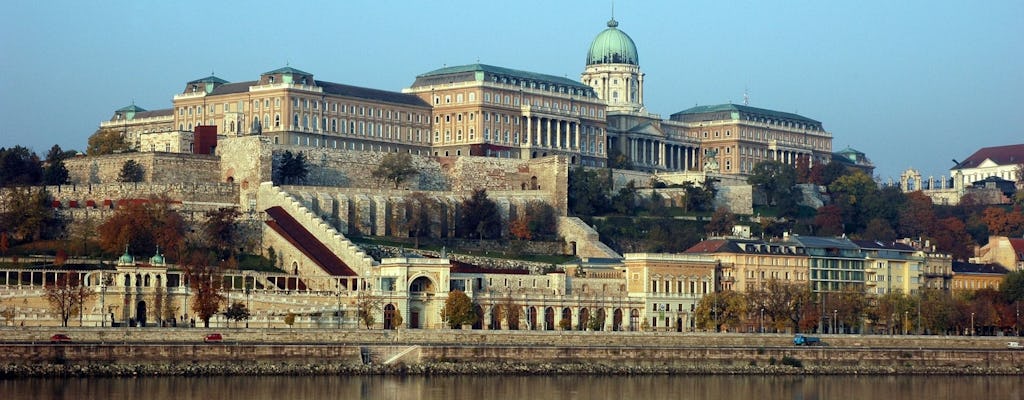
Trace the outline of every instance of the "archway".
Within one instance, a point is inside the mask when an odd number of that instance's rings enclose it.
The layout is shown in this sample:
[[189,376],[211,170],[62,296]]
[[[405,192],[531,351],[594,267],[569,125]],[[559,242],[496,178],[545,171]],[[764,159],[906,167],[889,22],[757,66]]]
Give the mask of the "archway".
[[577,328],[582,331],[587,329],[589,320],[590,313],[587,308],[581,308],[579,315]]
[[597,331],[603,331],[605,326],[606,318],[607,317],[606,312],[604,308],[598,308],[596,313],[597,323],[598,321],[597,327],[598,325]]
[[631,309],[630,312],[630,331],[635,331],[638,329],[639,325],[639,311],[636,309]]
[[416,308],[410,308],[409,324],[409,328],[414,329],[421,329],[422,327],[420,321],[420,310]]
[[544,312],[544,330],[555,330],[554,312],[553,308],[547,307]]
[[622,331],[623,314],[621,309],[615,309],[613,313],[613,322],[612,331]]
[[501,330],[501,318],[502,314],[501,309],[501,304],[492,306],[490,315],[491,317],[491,322],[488,328],[492,330]]
[[536,308],[531,306],[527,308],[527,325],[528,323],[527,330],[537,330],[537,312]]
[[383,320],[384,324],[384,329],[387,330],[395,329],[394,318],[396,309],[393,304],[389,303],[384,308],[384,316]]
[[145,326],[147,319],[147,306],[145,301],[139,301],[136,306],[136,319],[138,326]]
[[472,329],[479,330],[483,328],[484,313],[482,307],[478,305],[474,304],[473,308],[476,316],[476,321],[472,324]]
[[566,330],[572,330],[572,310],[567,307],[563,308],[561,320],[558,322],[560,327]]
[[435,288],[434,284],[432,280],[425,276],[421,276],[414,279],[410,284],[409,288],[409,292],[414,293],[435,293]]

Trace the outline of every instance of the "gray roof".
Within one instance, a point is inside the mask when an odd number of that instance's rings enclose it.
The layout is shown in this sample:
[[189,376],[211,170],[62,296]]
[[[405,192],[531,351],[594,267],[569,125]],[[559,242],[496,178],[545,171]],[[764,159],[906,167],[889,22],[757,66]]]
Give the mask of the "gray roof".
[[[315,84],[323,89],[325,93],[342,96],[352,97],[383,102],[403,104],[407,105],[428,107],[430,105],[418,97],[414,95],[375,89],[354,86],[316,80]],[[248,92],[250,86],[258,85],[258,81],[248,81],[244,82],[232,83],[220,85],[210,95],[219,95]]]
[[727,111],[734,111],[742,113],[768,117],[775,119],[784,120],[797,121],[818,126],[820,126],[822,122],[796,114],[742,105],[732,104],[719,104],[717,105],[711,105],[697,106],[675,113],[669,117],[673,120],[682,120],[682,116]]
[[450,75],[458,78],[453,81],[467,81],[476,80],[476,72],[483,72],[490,75],[513,77],[529,81],[534,81],[551,84],[567,86],[580,89],[590,89],[589,86],[577,81],[567,78],[544,74],[501,67],[477,63],[475,64],[447,67],[431,71],[417,76],[413,86],[424,86],[421,82],[428,81],[424,78],[430,78]]
[[827,248],[848,249],[857,250],[861,248],[848,239],[844,238],[809,236],[804,236],[795,235],[790,236],[790,240],[798,243],[808,248]]

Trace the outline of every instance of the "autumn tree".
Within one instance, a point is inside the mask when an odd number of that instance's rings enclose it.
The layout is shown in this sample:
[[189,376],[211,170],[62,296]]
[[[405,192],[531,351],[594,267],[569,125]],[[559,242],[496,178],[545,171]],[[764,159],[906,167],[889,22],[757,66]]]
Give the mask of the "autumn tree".
[[840,332],[844,329],[847,331],[855,331],[859,329],[865,312],[869,304],[868,299],[863,290],[851,286],[844,288],[838,293],[832,297],[832,302],[830,305],[835,312],[834,317],[839,319],[835,323],[835,328]]
[[93,291],[88,287],[84,285],[78,272],[76,271],[69,271],[65,273],[59,273],[55,281],[47,282],[44,288],[45,292],[44,296],[50,305],[52,309],[60,318],[63,327],[67,327],[69,319],[79,313],[82,306],[87,301],[94,295]]
[[973,247],[975,243],[966,229],[966,224],[958,218],[954,217],[949,217],[938,221],[937,230],[932,236],[938,250],[952,255],[955,260],[966,260],[973,255]]
[[892,241],[897,240],[897,235],[895,231],[887,220],[880,218],[874,218],[869,221],[862,235],[862,238],[871,240]]
[[937,223],[935,212],[931,198],[920,191],[916,191],[906,194],[906,200],[903,206],[899,211],[899,220],[897,228],[897,232],[904,237],[919,237],[929,235],[936,229]]
[[357,303],[357,319],[364,325],[366,329],[371,329],[376,322],[376,315],[381,311],[381,301],[378,297],[366,294],[362,294]]
[[36,241],[48,236],[62,226],[50,204],[50,197],[47,192],[38,188],[26,187],[12,187],[4,189],[4,196],[0,196],[0,231],[7,231],[13,242]]
[[100,239],[100,246],[108,253],[116,254],[125,251],[126,244],[130,250],[156,253],[157,245],[163,253],[178,254],[183,250],[184,243],[185,223],[181,215],[171,208],[171,201],[166,198],[158,198],[154,197],[147,200],[130,200],[120,201],[113,215],[98,227]]
[[1015,205],[1009,211],[1002,207],[998,207],[994,206],[985,208],[982,213],[981,220],[985,225],[991,235],[1014,237],[1020,237],[1024,232],[1024,211],[1019,205]]
[[815,229],[815,233],[820,236],[840,236],[844,231],[843,227],[842,210],[836,205],[828,204],[819,208],[813,222]]
[[204,327],[208,328],[210,318],[218,313],[222,303],[226,302],[226,298],[223,294],[223,270],[229,266],[224,261],[219,265],[211,258],[197,251],[194,251],[185,258],[184,262],[180,263],[192,293],[192,301],[191,308],[203,323]]
[[704,295],[694,310],[697,328],[706,329],[710,328],[717,332],[724,326],[738,328],[747,312],[747,306],[746,299],[742,294],[732,291],[724,291],[722,292],[715,292]]
[[555,235],[557,226],[557,216],[553,207],[549,204],[545,202],[536,200],[526,201],[522,206],[517,208],[516,216],[510,223],[510,233],[518,239],[525,240],[546,239]]
[[732,234],[733,227],[736,225],[738,219],[736,215],[731,212],[728,208],[722,207],[713,213],[709,222],[705,226],[705,233],[714,236],[723,236]]
[[384,182],[390,181],[394,184],[394,188],[398,189],[401,184],[419,172],[413,164],[412,158],[410,154],[405,152],[393,152],[383,156],[379,164],[371,173],[373,177],[380,179]]
[[497,204],[487,196],[486,189],[478,189],[473,191],[472,196],[462,202],[460,217],[458,221],[457,227],[461,237],[483,239],[495,239],[500,237],[502,228],[502,223]]
[[785,282],[777,279],[771,279],[765,284],[763,302],[766,313],[776,325],[776,330],[783,330],[788,324],[794,331],[799,332],[801,327],[801,321],[805,318],[804,307],[812,301],[810,289],[805,285]]
[[110,154],[127,150],[130,146],[123,140],[119,131],[115,129],[105,128],[101,128],[88,138],[88,143],[86,153],[91,156]]
[[441,319],[453,328],[458,328],[464,325],[471,325],[477,322],[477,316],[473,309],[473,302],[463,291],[455,290],[449,293],[441,312]]

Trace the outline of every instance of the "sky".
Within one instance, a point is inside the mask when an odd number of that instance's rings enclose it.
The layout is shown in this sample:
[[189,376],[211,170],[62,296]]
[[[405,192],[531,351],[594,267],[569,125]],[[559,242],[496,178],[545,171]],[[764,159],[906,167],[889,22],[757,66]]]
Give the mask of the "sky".
[[[212,74],[232,82],[258,79],[259,74],[287,65],[312,73],[319,80],[397,91],[409,86],[417,75],[442,67],[477,62],[580,80],[590,42],[604,29],[613,9],[612,1],[426,1],[364,0],[312,2],[292,1],[13,1],[7,3],[0,19],[0,147],[27,146],[43,156],[52,145],[84,151],[88,137],[119,108],[133,103],[148,110],[171,108],[173,95],[182,91],[186,82]],[[698,104],[742,103],[746,92],[751,106],[796,113],[821,121],[833,137],[834,152],[849,147],[862,151],[877,166],[876,175],[884,181],[914,167],[926,177],[947,175],[954,159],[962,160],[981,147],[1024,143],[1024,109],[1016,102],[1024,91],[1024,4],[1021,0],[959,1],[825,1],[815,0],[653,1],[619,0],[614,3],[614,18],[637,45],[641,70],[645,73],[645,106],[664,117]]]

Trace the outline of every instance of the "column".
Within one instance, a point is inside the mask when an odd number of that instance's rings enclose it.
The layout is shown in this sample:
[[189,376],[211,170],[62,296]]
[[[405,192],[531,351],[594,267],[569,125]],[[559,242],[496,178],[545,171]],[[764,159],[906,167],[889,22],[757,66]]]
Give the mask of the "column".
[[667,165],[666,154],[666,144],[663,142],[658,142],[659,144],[659,163],[662,167],[666,167]]
[[532,130],[532,117],[527,116],[526,118],[525,116],[526,128],[526,138],[527,138],[526,142],[531,146],[535,145]]
[[563,121],[559,120],[555,120],[555,143],[554,147],[560,149],[562,148],[562,131],[561,126],[562,128]]
[[546,125],[545,140],[544,147],[546,147],[550,148],[552,143],[552,138],[551,119],[549,118],[547,119],[546,120]]
[[580,142],[581,136],[580,129],[580,125],[577,121],[573,126],[574,126],[573,133],[574,131],[574,148],[576,151],[580,151]]

